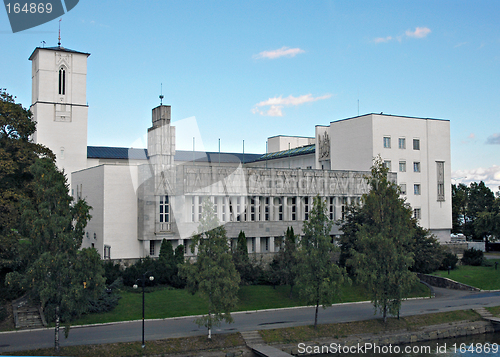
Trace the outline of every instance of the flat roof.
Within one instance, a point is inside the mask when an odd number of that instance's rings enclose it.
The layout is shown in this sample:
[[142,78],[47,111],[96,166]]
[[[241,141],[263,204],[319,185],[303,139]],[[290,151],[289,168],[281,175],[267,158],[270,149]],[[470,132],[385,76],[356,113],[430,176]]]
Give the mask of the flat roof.
[[37,51],[40,50],[45,50],[58,51],[71,53],[82,54],[87,55],[87,57],[90,56],[90,53],[83,52],[77,51],[62,47],[63,46],[59,46],[55,47],[36,47],[35,49],[32,53],[29,58],[31,61]]

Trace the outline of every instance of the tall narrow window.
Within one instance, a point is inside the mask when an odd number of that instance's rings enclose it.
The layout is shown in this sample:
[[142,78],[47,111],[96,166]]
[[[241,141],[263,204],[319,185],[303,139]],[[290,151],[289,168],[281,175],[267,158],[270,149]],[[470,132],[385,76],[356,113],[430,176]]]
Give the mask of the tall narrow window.
[[309,197],[304,197],[304,220],[306,220],[306,222],[309,218]]
[[150,256],[154,256],[155,254],[155,242],[154,240],[150,240]]
[[330,220],[334,220],[335,218],[335,199],[334,197],[330,197],[329,200],[329,214]]
[[414,166],[414,170],[412,171],[416,172],[420,172],[421,171],[421,167],[420,162],[414,162],[413,165]]
[[61,95],[65,95],[65,70],[62,68],[60,68],[59,73],[59,94]]
[[406,172],[406,161],[400,161],[399,164],[399,172]]
[[345,220],[345,216],[347,212],[347,209],[348,201],[347,197],[342,197],[341,200],[341,214],[342,220]]
[[413,150],[420,150],[420,140],[418,139],[413,139]]
[[440,201],[445,201],[445,195],[444,188],[445,190],[444,181],[444,162],[436,162],[437,166],[437,200]]
[[263,220],[268,221],[269,221],[270,216],[269,215],[270,208],[269,206],[270,202],[270,198],[268,197],[266,197],[265,200],[265,207],[264,209],[265,219]]
[[419,184],[414,184],[414,195],[420,195],[421,193],[421,185]]
[[398,142],[399,148],[400,149],[406,149],[406,139],[404,138],[399,138]]
[[384,137],[383,140],[383,144],[384,148],[391,148],[391,138],[389,137]]
[[166,196],[160,196],[159,211],[159,222],[162,223],[166,223],[170,222],[169,215],[169,197],[165,195]]

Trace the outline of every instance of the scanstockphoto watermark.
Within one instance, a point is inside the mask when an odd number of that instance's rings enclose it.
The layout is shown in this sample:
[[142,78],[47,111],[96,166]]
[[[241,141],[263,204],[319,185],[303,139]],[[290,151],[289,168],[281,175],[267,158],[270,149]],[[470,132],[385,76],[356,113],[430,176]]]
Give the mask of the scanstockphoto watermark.
[[298,343],[298,355],[321,354],[325,353],[341,355],[342,354],[404,354],[420,354],[443,353],[449,352],[458,353],[464,353],[468,352],[472,353],[497,355],[499,351],[499,346],[495,343],[475,343],[467,344],[463,343],[459,344],[455,343],[451,344],[441,343],[437,343],[433,345],[408,345],[404,346],[396,345],[379,345],[372,343],[359,343],[352,345],[343,345],[338,343],[334,343],[322,345],[309,345],[305,343]]
[[35,27],[55,19],[63,15],[71,10],[78,4],[79,0],[27,0],[4,0],[5,9],[7,13],[13,34],[14,33]]

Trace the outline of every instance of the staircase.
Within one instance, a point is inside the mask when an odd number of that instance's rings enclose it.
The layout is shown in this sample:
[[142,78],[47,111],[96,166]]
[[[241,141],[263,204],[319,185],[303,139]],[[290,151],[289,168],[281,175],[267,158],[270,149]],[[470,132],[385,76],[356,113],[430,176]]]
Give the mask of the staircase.
[[27,296],[24,296],[12,302],[13,311],[15,326],[16,329],[32,329],[45,327],[47,325],[42,311],[39,306],[35,306],[28,300]]

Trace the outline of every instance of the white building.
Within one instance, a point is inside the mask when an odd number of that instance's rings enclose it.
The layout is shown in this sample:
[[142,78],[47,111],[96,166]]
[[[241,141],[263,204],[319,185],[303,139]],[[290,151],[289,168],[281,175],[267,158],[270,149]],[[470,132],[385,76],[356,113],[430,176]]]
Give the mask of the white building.
[[[269,137],[267,154],[212,153],[175,150],[175,127],[171,126],[171,106],[161,105],[152,111],[152,126],[148,130],[148,150],[110,147],[87,147],[87,107],[85,99],[86,61],[89,54],[57,47],[53,48],[37,48],[30,57],[33,63],[33,112],[38,125],[34,140],[47,146],[56,153],[57,163],[71,178],[71,190],[75,198],[85,198],[93,208],[82,246],[96,248],[103,258],[128,259],[158,255],[162,238],[187,247],[191,234],[197,230],[203,198],[207,197],[213,202],[219,221],[224,224],[230,239],[235,240],[242,229],[247,235],[249,253],[274,253],[278,248],[275,238],[281,236],[290,225],[301,235],[303,222],[307,220],[314,196],[319,195],[327,201],[330,218],[335,221],[343,218],[347,204],[360,201],[361,194],[368,192],[368,185],[364,177],[369,171],[374,157],[380,155],[392,171],[391,178],[400,184],[421,225],[430,229],[442,240],[447,240],[451,227],[451,202],[449,121],[373,114],[332,122],[327,126],[317,126],[315,138],[280,136]],[[342,234],[336,224],[330,234]]]

